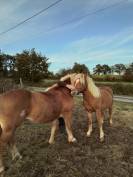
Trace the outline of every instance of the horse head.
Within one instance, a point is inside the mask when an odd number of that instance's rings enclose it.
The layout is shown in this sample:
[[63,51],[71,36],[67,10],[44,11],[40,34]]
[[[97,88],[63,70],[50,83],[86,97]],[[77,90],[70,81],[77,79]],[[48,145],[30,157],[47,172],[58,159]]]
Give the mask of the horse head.
[[86,90],[87,88],[87,75],[83,73],[72,73],[74,74],[69,74],[61,78],[60,80],[66,82],[66,84],[67,82],[66,87],[70,89],[72,94],[77,94],[82,92]]

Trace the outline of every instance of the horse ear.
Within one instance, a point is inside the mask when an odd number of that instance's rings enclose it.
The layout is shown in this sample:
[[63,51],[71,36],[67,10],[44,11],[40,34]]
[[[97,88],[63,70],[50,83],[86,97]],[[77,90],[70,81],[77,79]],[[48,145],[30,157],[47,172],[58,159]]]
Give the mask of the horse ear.
[[67,84],[71,84],[71,82],[70,78],[66,79],[64,82]]
[[65,76],[61,78],[60,77],[60,81],[63,81],[67,84],[71,84],[71,82],[70,75],[67,75]]

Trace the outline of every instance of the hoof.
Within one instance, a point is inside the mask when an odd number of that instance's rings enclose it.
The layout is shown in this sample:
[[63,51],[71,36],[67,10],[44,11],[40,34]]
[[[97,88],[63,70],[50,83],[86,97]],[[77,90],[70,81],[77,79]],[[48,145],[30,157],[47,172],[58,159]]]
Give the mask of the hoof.
[[4,177],[4,167],[0,167],[0,177]]
[[50,141],[48,143],[51,145],[55,143],[55,141],[48,140]]
[[74,138],[73,137],[72,142],[77,142],[77,140],[78,139]]
[[110,122],[110,127],[114,126],[113,125],[113,122]]
[[100,142],[104,142],[104,137],[101,137],[100,140]]
[[16,153],[12,158],[13,161],[21,160],[22,158],[23,157],[19,154],[21,153]]
[[77,142],[76,138],[71,138],[73,139],[69,140],[69,143],[73,143]]
[[86,136],[89,137],[91,136],[91,133],[87,132]]

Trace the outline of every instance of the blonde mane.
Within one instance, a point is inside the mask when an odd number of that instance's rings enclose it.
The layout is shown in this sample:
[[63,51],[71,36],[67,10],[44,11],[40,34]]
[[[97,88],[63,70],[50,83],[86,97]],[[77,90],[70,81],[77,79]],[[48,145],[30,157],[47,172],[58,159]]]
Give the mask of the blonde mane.
[[87,85],[88,89],[92,95],[93,96],[97,98],[100,97],[101,93],[100,95],[100,89],[97,87],[92,79],[93,78],[87,77]]
[[60,78],[60,81],[64,81],[68,79],[69,77],[70,79],[70,74],[68,74]]
[[70,73],[72,74],[68,74],[62,77],[61,77],[60,81],[64,81],[68,79],[72,80],[70,81],[72,82],[75,75],[78,75],[75,73]]
[[52,85],[52,86],[47,88],[46,90],[45,88],[45,92],[46,92],[58,86],[58,84],[56,84]]

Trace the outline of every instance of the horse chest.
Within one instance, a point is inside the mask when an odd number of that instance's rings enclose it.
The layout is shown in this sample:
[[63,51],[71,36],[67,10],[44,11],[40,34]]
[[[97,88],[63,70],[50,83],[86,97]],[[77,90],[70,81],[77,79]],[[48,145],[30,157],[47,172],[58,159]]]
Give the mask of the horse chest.
[[95,110],[93,106],[94,105],[89,104],[87,101],[83,101],[85,102],[83,103],[85,108],[88,112],[94,112]]

